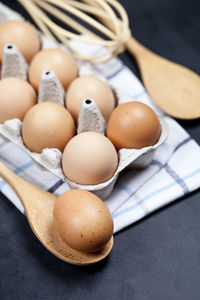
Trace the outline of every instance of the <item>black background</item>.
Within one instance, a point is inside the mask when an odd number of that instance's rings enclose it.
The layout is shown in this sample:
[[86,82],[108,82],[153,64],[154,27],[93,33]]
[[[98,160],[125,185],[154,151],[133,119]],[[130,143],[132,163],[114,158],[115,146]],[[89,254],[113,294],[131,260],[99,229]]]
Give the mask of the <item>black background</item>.
[[[44,248],[33,234],[25,217],[0,193],[0,299],[121,299],[195,299],[199,299],[200,295],[200,192],[196,191],[189,195],[162,209],[115,235],[115,244],[111,255],[101,263],[90,267],[79,267],[70,265],[61,261],[55,257]],[[121,1],[127,11],[130,19],[130,25],[133,34],[139,41],[152,50],[165,57],[190,68],[200,74],[200,0],[150,0],[130,1]],[[200,127],[199,120],[179,122],[191,135],[195,139],[199,142],[200,138]],[[137,69],[133,60],[128,54],[119,55],[127,65],[138,75]],[[26,16],[25,12],[16,1],[8,1],[3,2]]]

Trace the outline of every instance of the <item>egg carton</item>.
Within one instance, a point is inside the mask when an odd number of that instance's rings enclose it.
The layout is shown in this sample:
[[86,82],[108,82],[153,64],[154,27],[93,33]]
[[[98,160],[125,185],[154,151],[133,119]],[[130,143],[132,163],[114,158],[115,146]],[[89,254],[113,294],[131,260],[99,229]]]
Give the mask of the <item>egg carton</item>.
[[[119,155],[119,163],[116,171],[112,178],[105,182],[94,185],[83,185],[70,181],[63,173],[61,164],[62,154],[58,149],[52,148],[46,148],[40,153],[36,153],[32,152],[24,145],[21,133],[22,122],[18,119],[13,119],[5,121],[3,124],[0,124],[0,132],[3,136],[16,144],[29,154],[31,158],[41,166],[56,175],[68,184],[71,189],[83,189],[92,192],[101,198],[106,199],[112,191],[115,183],[121,171],[127,167],[142,168],[147,167],[151,162],[156,149],[164,142],[167,137],[168,131],[167,125],[162,117],[160,115],[161,134],[159,140],[155,145],[138,149],[120,149],[118,153]],[[106,123],[94,100],[92,99],[83,99],[78,121],[77,134],[86,131],[94,131],[105,135]],[[22,55],[16,45],[9,44],[4,47],[4,51],[1,72],[1,78],[10,77],[18,77],[26,80],[28,67]],[[44,70],[41,76],[40,85],[38,95],[38,102],[52,101],[64,106],[64,100],[65,92],[59,80],[54,72],[50,70]],[[90,75],[96,76],[106,81],[89,63],[79,61],[79,76]],[[116,97],[116,105],[117,105],[134,100],[132,99],[120,91],[111,87]],[[42,38],[43,48],[51,48],[52,41],[47,40],[49,39]],[[0,7],[1,11],[2,16],[2,7]],[[6,20],[5,15],[3,20]]]

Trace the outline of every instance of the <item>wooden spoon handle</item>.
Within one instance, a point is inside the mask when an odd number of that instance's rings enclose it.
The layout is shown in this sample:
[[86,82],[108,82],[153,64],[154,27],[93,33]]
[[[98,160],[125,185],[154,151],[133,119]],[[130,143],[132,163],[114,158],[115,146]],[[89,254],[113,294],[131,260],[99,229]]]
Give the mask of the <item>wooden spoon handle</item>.
[[137,55],[137,53],[147,51],[147,48],[146,48],[139,43],[132,35],[129,40],[126,43],[126,47],[130,54],[132,54],[135,58]]
[[136,61],[140,71],[141,76],[143,80],[143,84],[144,84],[147,90],[148,90],[148,86],[146,86],[145,75],[152,71],[155,67],[155,61],[154,59],[159,57],[158,55],[154,53],[150,50],[144,46],[139,42],[132,36],[131,36],[129,40],[126,42],[125,47],[126,45],[126,50],[131,54]]
[[[48,194],[49,200],[55,201],[56,197],[54,194],[48,193],[47,192],[33,185],[15,174],[1,162],[0,163],[0,176],[11,186],[18,197],[27,213],[28,215],[28,211],[30,208],[37,207],[38,203],[42,203],[43,199]],[[35,200],[40,198],[40,202]],[[29,208],[28,210],[26,209]]]

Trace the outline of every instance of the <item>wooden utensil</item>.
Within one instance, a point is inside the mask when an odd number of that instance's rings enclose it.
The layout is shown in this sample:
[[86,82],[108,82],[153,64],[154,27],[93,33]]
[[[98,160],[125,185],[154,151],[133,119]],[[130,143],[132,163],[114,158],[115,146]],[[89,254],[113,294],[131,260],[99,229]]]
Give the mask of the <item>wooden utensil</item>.
[[179,119],[195,119],[200,118],[200,77],[192,71],[178,64],[161,57],[144,47],[132,37],[126,42],[126,48],[136,59],[144,85],[153,101],[165,112],[169,115]]
[[[131,55],[135,58],[139,68],[144,85],[153,101],[166,113],[176,118],[185,119],[195,119],[200,117],[200,77],[192,71],[180,65],[163,58],[149,50],[142,45],[131,35],[130,38],[125,42],[125,46]],[[114,32],[116,32],[116,28],[111,18],[100,17],[101,22]],[[82,0],[85,2],[96,7],[101,8],[99,4],[92,0]]]
[[61,240],[56,231],[53,222],[53,209],[57,196],[32,185],[28,182],[21,178],[15,174],[4,165],[0,161],[0,175],[13,189],[15,191],[25,210],[28,221],[33,231],[42,244],[51,252],[56,256],[62,260],[71,264],[80,265],[86,265],[93,264],[100,261],[106,257],[110,252],[113,246],[113,236],[110,240],[102,250],[95,253],[83,253],[79,251],[75,250],[71,248]]

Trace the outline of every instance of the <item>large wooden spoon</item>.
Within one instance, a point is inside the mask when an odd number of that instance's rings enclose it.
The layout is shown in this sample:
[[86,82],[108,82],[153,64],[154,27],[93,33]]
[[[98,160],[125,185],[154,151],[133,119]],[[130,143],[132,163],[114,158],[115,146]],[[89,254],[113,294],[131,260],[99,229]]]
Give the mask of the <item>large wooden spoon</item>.
[[[171,116],[180,119],[193,119],[200,118],[200,76],[185,67],[161,57],[143,46],[133,37],[133,36],[132,35],[124,45],[129,52],[135,58],[139,68],[143,82],[149,94],[154,102],[165,112]],[[113,21],[100,17],[101,22],[114,32],[115,32]],[[84,2],[96,7],[102,7],[95,2],[95,3],[91,0],[83,0]]]
[[53,209],[57,196],[32,185],[15,174],[0,162],[0,175],[13,189],[16,193],[24,207],[28,221],[33,231],[42,244],[51,252],[62,260],[71,264],[80,265],[87,265],[95,263],[100,261],[106,257],[110,252],[112,248],[113,244],[113,236],[110,240],[102,250],[95,253],[83,253],[78,251],[71,248],[61,240],[56,231],[53,222]]
[[144,47],[132,37],[131,37],[126,44],[127,49],[135,58],[139,67],[143,82],[148,92],[152,99],[163,111],[176,118],[185,119],[195,119],[200,117],[200,76],[187,68],[161,57]]

